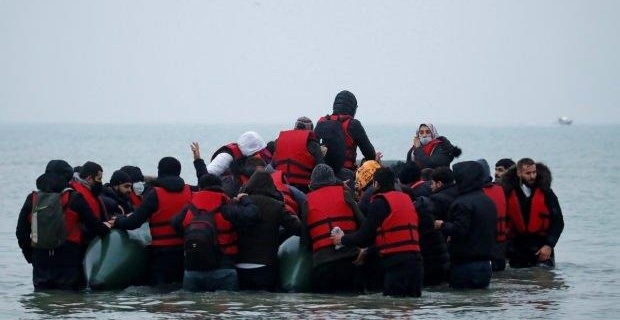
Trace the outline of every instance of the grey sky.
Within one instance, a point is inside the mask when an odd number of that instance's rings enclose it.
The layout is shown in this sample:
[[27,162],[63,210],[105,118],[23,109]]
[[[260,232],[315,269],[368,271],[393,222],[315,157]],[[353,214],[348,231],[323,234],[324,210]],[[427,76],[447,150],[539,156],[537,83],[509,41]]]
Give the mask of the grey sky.
[[416,123],[426,119],[439,123],[523,124],[549,123],[564,114],[581,123],[620,123],[620,18],[620,1],[248,1],[0,1],[0,121],[143,122],[258,122],[287,123],[304,114],[314,119],[331,111],[332,100],[338,91],[346,88],[358,96],[358,117],[366,123]]

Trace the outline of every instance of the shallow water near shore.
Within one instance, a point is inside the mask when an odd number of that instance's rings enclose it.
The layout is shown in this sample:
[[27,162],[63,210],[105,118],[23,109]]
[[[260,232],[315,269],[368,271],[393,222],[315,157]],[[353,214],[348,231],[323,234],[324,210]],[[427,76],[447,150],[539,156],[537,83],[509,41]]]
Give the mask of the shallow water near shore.
[[[426,288],[421,299],[399,299],[373,295],[332,295],[249,292],[188,293],[181,290],[158,291],[147,287],[131,287],[121,291],[68,293],[64,292],[33,292],[31,280],[31,268],[22,257],[14,235],[18,213],[27,194],[34,189],[34,181],[43,171],[47,160],[61,158],[75,166],[92,159],[104,166],[104,181],[108,180],[113,171],[126,164],[139,165],[147,176],[155,174],[158,160],[164,156],[176,156],[183,165],[182,177],[190,184],[196,184],[189,145],[193,141],[200,142],[205,159],[219,146],[233,140],[245,130],[256,130],[267,140],[274,139],[284,125],[86,125],[3,124],[0,128],[0,215],[4,222],[0,227],[0,319],[132,319],[253,318],[430,318],[451,319],[521,318],[536,319],[571,318],[615,318],[620,310],[620,255],[616,249],[618,242],[616,233],[620,226],[617,210],[617,188],[620,184],[620,143],[615,139],[620,133],[620,126],[585,126],[489,127],[438,126],[439,131],[464,150],[458,161],[486,158],[491,165],[504,156],[515,160],[527,156],[546,163],[553,173],[553,187],[559,198],[567,225],[556,249],[556,269],[511,269],[495,274],[488,290],[454,291],[445,286]],[[414,129],[405,126],[366,125],[366,129],[377,150],[383,151],[386,159],[402,160],[410,145]],[[597,132],[593,140],[575,139],[586,136],[582,132]]]

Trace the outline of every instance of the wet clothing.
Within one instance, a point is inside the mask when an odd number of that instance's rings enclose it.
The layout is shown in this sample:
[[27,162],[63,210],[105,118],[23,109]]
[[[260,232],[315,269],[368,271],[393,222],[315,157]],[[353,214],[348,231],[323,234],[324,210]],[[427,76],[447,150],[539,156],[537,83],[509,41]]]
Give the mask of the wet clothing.
[[448,220],[444,222],[440,229],[445,235],[450,237],[449,249],[451,261],[451,268],[458,268],[463,265],[475,262],[487,263],[490,269],[490,262],[493,258],[496,237],[497,215],[495,205],[491,199],[483,193],[482,188],[486,178],[481,164],[474,161],[459,162],[453,166],[457,189],[459,194],[452,204]]
[[[532,190],[530,197],[526,197],[521,187],[519,179],[516,173],[516,167],[510,168],[502,177],[502,185],[508,200],[508,213],[509,243],[506,254],[511,268],[530,267],[540,264],[536,253],[544,244],[554,248],[562,233],[564,226],[563,214],[557,197],[551,188],[551,174],[547,166],[541,163],[536,163],[537,174],[536,185]],[[532,219],[531,210],[535,206],[539,208],[534,211],[539,212],[546,212],[544,220],[545,226],[541,232],[534,232],[517,228],[515,224],[515,217],[521,216],[524,225],[528,225]],[[554,267],[554,252],[552,251],[551,259],[543,264],[549,267]]]
[[406,158],[406,162],[416,162],[421,169],[428,168],[435,168],[444,166],[449,167],[452,161],[462,153],[461,149],[451,144],[451,142],[446,137],[440,136],[427,144],[427,146],[421,146],[417,148],[412,146],[407,153]]

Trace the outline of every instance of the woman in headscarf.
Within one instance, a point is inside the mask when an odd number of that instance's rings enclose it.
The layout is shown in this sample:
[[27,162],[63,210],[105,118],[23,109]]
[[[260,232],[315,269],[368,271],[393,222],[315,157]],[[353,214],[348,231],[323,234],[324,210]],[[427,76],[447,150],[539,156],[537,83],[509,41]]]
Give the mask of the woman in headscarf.
[[438,135],[436,128],[430,123],[423,123],[419,125],[412,146],[407,153],[406,162],[416,162],[421,169],[428,168],[435,168],[445,166],[449,167],[454,158],[459,157],[462,153],[461,149],[456,146],[452,145],[446,137]]

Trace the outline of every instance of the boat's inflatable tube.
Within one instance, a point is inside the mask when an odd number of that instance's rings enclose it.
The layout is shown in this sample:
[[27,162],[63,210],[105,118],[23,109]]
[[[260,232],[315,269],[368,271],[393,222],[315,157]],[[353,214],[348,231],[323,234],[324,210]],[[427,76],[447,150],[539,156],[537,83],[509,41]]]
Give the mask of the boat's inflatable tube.
[[310,292],[311,288],[312,254],[309,250],[303,250],[300,246],[300,238],[297,236],[292,236],[281,244],[278,252],[280,277],[280,289],[286,292]]
[[139,284],[144,281],[147,273],[147,268],[148,252],[146,246],[150,241],[150,234],[147,223],[146,228],[144,226],[138,229],[131,231],[118,230],[114,229],[107,235],[101,238],[97,237],[92,241],[87,249],[83,263],[86,278],[88,286],[94,290],[107,290],[122,289],[134,284]]

